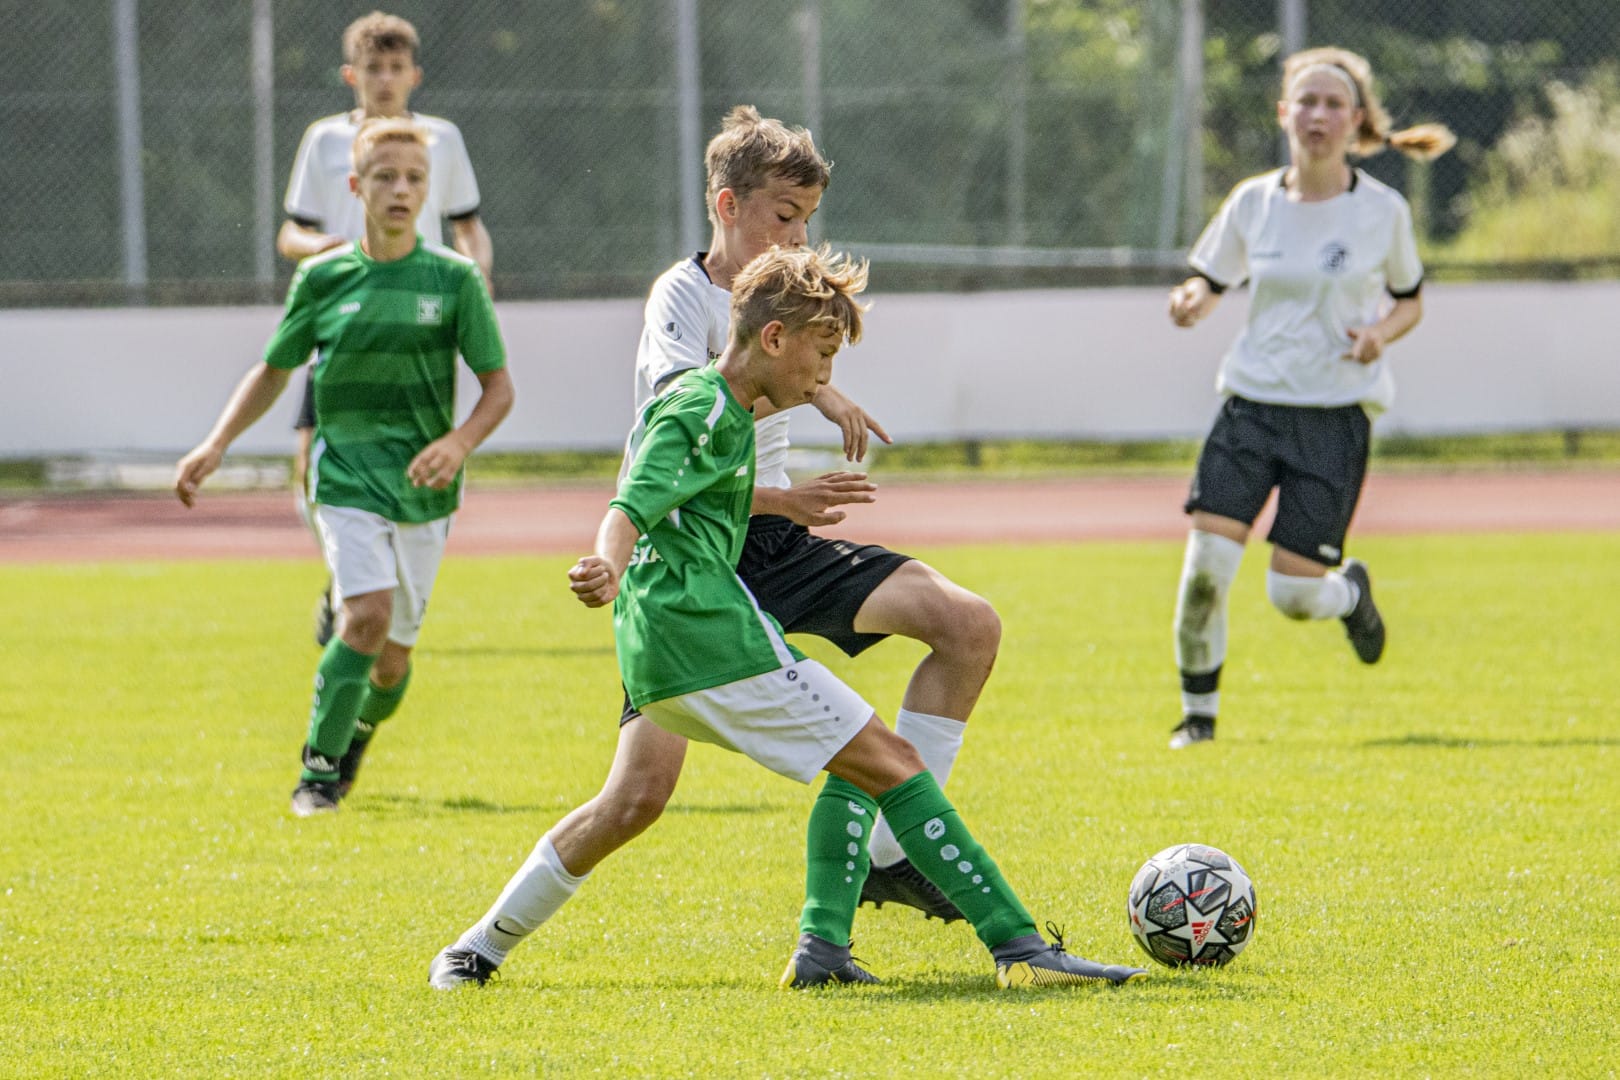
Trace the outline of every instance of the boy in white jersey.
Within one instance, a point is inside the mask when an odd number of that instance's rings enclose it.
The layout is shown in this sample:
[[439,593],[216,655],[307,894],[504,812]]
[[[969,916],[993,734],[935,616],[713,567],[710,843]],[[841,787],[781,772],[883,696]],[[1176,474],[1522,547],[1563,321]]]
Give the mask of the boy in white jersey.
[[[421,240],[415,225],[429,186],[428,134],[406,119],[368,121],[354,141],[351,187],[366,209],[364,238],[302,261],[291,283],[286,310],[261,362],[245,376],[205,441],[178,463],[174,487],[181,501],[190,507],[203,480],[217,468],[230,444],[274,403],[292,371],[316,352],[312,375],[318,406],[311,494],[315,517],[340,605],[336,632],[320,661],[293,811],[300,816],[335,810],[358,768],[357,733],[369,733],[399,707],[409,681],[411,656],[460,494],[463,462],[509,412],[514,397],[492,305],[476,262]],[[481,396],[461,426],[453,426],[457,354],[478,375]]]
[[[598,531],[596,547],[569,572],[572,591],[590,608],[612,603],[620,672],[632,704],[646,713],[637,722],[740,752],[782,775],[807,783],[823,769],[831,773],[810,816],[810,901],[854,909],[868,860],[872,825],[881,808],[909,859],[959,908],[993,956],[998,987],[1126,983],[1145,974],[1141,969],[1093,963],[1046,942],[991,858],[973,838],[912,745],[886,727],[858,694],[786,642],[780,627],[731,567],[744,546],[755,479],[755,425],[750,406],[783,409],[811,401],[829,381],[833,358],[845,340],[859,340],[866,269],[817,251],[772,248],[732,278],[731,340],[717,364],[687,373],[644,410],[619,489]],[[784,986],[877,981],[852,961],[848,946],[805,931],[781,981]],[[430,968],[430,982],[443,989],[486,982],[496,963],[477,948],[456,946],[441,952]]]
[[[756,405],[757,471],[750,522],[736,571],[760,604],[787,632],[814,632],[854,656],[889,633],[911,637],[931,647],[908,685],[895,725],[944,785],[961,746],[966,722],[992,667],[999,643],[1000,622],[990,605],[926,565],[882,548],[820,538],[807,528],[841,521],[840,505],[873,501],[875,486],[860,472],[840,471],[790,485],[785,468],[787,415],[766,400]],[[681,261],[659,278],[649,296],[635,374],[638,416],[684,372],[702,367],[723,351],[730,338],[732,280],[750,260],[773,245],[801,246],[831,173],[808,133],[762,117],[750,106],[732,110],[706,152],[709,212],[714,229],[710,250]],[[567,815],[545,835],[494,906],[453,946],[495,964],[567,902],[594,866],[657,821],[674,790],[684,762],[687,740],[645,719],[626,701],[614,763],[599,794]],[[872,870],[846,906],[806,903],[800,927],[846,950],[857,902],[903,902],[946,921],[961,914],[908,860],[886,823],[880,823],[872,840]],[[843,428],[846,457],[864,456],[868,429],[886,439],[872,419],[828,385],[817,391],[813,403]]]
[[1365,59],[1342,49],[1320,47],[1287,58],[1277,114],[1290,146],[1291,166],[1246,180],[1234,189],[1189,256],[1194,275],[1171,291],[1169,309],[1176,326],[1192,327],[1214,308],[1225,288],[1249,280],[1252,294],[1246,326],[1223,360],[1217,386],[1226,399],[1201,452],[1186,508],[1192,519],[1175,618],[1176,656],[1181,675],[1183,716],[1169,743],[1174,750],[1213,738],[1226,645],[1226,602],[1252,525],[1274,488],[1279,492],[1266,590],[1272,603],[1291,619],[1341,618],[1360,661],[1374,664],[1382,655],[1386,636],[1364,563],[1343,557],[1343,543],[1363,486],[1373,417],[1392,403],[1394,385],[1383,351],[1421,319],[1421,269],[1408,205],[1398,193],[1354,168],[1347,155],[1376,153],[1388,144],[1418,158],[1437,156],[1455,141],[1445,128],[1429,125],[1391,134]]
[[[364,209],[348,187],[352,145],[360,125],[371,118],[410,117],[428,134],[431,184],[418,222],[418,231],[431,244],[443,244],[443,220],[450,220],[453,249],[477,262],[487,286],[492,272],[492,241],[479,215],[480,193],[460,130],[447,119],[409,112],[409,95],[421,83],[422,69],[416,62],[419,40],[414,26],[400,17],[375,11],[352,22],[342,36],[342,79],[355,90],[354,109],[321,119],[308,126],[297,151],[283,204],[287,216],[277,237],[277,252],[294,262],[361,238],[365,227]],[[306,380],[296,426],[298,438],[292,474],[299,511],[310,526],[307,484],[310,445],[315,424],[313,390]],[[332,634],[333,616],[329,583],[317,610],[316,641],[323,647]]]

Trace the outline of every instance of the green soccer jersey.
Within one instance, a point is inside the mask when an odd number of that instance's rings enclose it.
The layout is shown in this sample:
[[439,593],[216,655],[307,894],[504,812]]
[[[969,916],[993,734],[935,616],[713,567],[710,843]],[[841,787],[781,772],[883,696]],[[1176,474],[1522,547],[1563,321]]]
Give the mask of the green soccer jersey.
[[480,375],[504,367],[506,355],[489,295],[474,261],[418,239],[415,249],[403,259],[379,263],[354,243],[302,261],[292,281],[283,318],[263,355],[269,366],[292,370],[316,352],[312,372],[316,425],[311,457],[311,491],[314,502],[369,510],[395,522],[418,523],[444,518],[459,506],[462,474],[444,490],[412,486],[405,470],[418,452],[453,429],[457,354]]
[[735,572],[745,538],[755,479],[755,448],[753,415],[735,400],[717,368],[712,365],[685,373],[669,391],[646,406],[629,468],[611,504],[624,512],[641,533],[621,582],[614,608],[614,627],[622,680],[635,707],[762,674],[803,657],[784,640],[778,623],[760,609]]

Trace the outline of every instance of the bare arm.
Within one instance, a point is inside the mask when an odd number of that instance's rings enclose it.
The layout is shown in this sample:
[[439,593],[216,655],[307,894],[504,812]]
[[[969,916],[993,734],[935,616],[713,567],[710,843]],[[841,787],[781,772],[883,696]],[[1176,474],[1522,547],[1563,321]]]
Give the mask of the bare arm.
[[283,257],[295,262],[338,246],[346,242],[345,238],[310,227],[289,219],[283,222],[276,241],[277,252]]
[[1219,303],[1220,294],[1215,291],[1208,279],[1194,275],[1172,289],[1169,295],[1169,314],[1172,321],[1177,327],[1190,328],[1209,315]]
[[755,487],[751,513],[780,515],[808,527],[836,524],[846,518],[846,512],[831,509],[841,505],[874,502],[877,488],[863,472],[839,471],[829,473],[783,488],[759,486]]
[[492,240],[480,217],[475,214],[467,217],[452,220],[452,245],[455,250],[477,263],[492,297],[493,295],[493,281],[492,276],[493,254]]
[[1383,319],[1368,327],[1348,329],[1351,344],[1344,357],[1358,363],[1369,364],[1379,359],[1385,347],[1404,336],[1420,322],[1423,314],[1421,296],[1398,299]]
[[199,485],[218,468],[229,445],[269,409],[286,385],[291,372],[261,363],[252,368],[241,380],[208,436],[178,463],[173,488],[184,506],[194,506]]
[[579,600],[588,607],[599,607],[612,602],[619,592],[619,580],[627,566],[640,532],[628,516],[619,507],[610,507],[599,526],[593,554],[584,557],[568,571],[571,589]]
[[408,467],[407,475],[415,487],[427,486],[437,490],[446,488],[453,482],[466,459],[489,435],[509,413],[515,400],[515,391],[509,373],[504,367],[477,375],[483,391],[466,420],[457,428],[431,443],[416,455]]

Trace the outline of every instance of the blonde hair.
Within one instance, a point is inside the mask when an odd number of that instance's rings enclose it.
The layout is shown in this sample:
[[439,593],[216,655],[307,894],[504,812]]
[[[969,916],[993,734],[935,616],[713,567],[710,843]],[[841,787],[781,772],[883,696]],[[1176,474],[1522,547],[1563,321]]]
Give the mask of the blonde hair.
[[714,206],[716,197],[721,190],[728,188],[741,198],[762,187],[773,178],[782,177],[797,186],[825,188],[829,182],[831,165],[819,154],[809,130],[802,128],[791,128],[779,120],[763,118],[754,106],[738,105],[724,117],[721,131],[707,145],[705,159],[707,179],[706,191],[709,218],[714,226],[719,225]]
[[1313,69],[1327,67],[1347,81],[1352,92],[1353,104],[1363,110],[1363,118],[1351,151],[1359,156],[1373,156],[1388,146],[1416,160],[1430,160],[1443,154],[1455,144],[1457,138],[1446,125],[1434,123],[1420,124],[1394,132],[1390,131],[1392,120],[1377,96],[1369,62],[1359,54],[1337,47],[1319,47],[1290,55],[1284,62],[1282,85],[1285,100],[1297,81]]
[[840,333],[853,345],[862,337],[862,316],[866,306],[855,299],[867,287],[868,263],[843,254],[834,255],[826,244],[815,248],[786,249],[775,245],[748,263],[733,280],[731,306],[733,342],[741,344],[750,340],[772,321],[780,321],[791,333],[813,325],[826,326]]
[[351,23],[345,30],[342,37],[342,46],[345,62],[354,65],[365,52],[379,53],[405,50],[409,52],[414,63],[419,46],[419,38],[413,24],[400,17],[375,10]]
[[425,154],[429,152],[427,135],[424,129],[411,120],[403,117],[369,119],[361,125],[355,137],[351,151],[352,168],[356,175],[365,176],[377,147],[385,143],[410,143],[421,147]]

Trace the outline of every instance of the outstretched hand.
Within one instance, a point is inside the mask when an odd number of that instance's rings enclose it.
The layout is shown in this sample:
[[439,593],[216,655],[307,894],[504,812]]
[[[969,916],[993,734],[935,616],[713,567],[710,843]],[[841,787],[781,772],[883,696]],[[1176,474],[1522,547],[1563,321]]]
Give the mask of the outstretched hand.
[[593,608],[604,606],[612,602],[619,593],[619,579],[611,562],[596,555],[587,555],[567,571],[571,590],[585,606]]
[[865,472],[835,471],[794,485],[781,493],[786,516],[798,524],[809,527],[835,524],[845,519],[847,513],[831,508],[842,505],[874,502],[877,486],[868,480]]
[[843,441],[843,449],[846,460],[856,462],[864,460],[869,444],[869,435],[875,435],[886,444],[892,444],[892,439],[875,418],[831,384],[826,384],[817,390],[813,403],[822,414],[841,429]]

